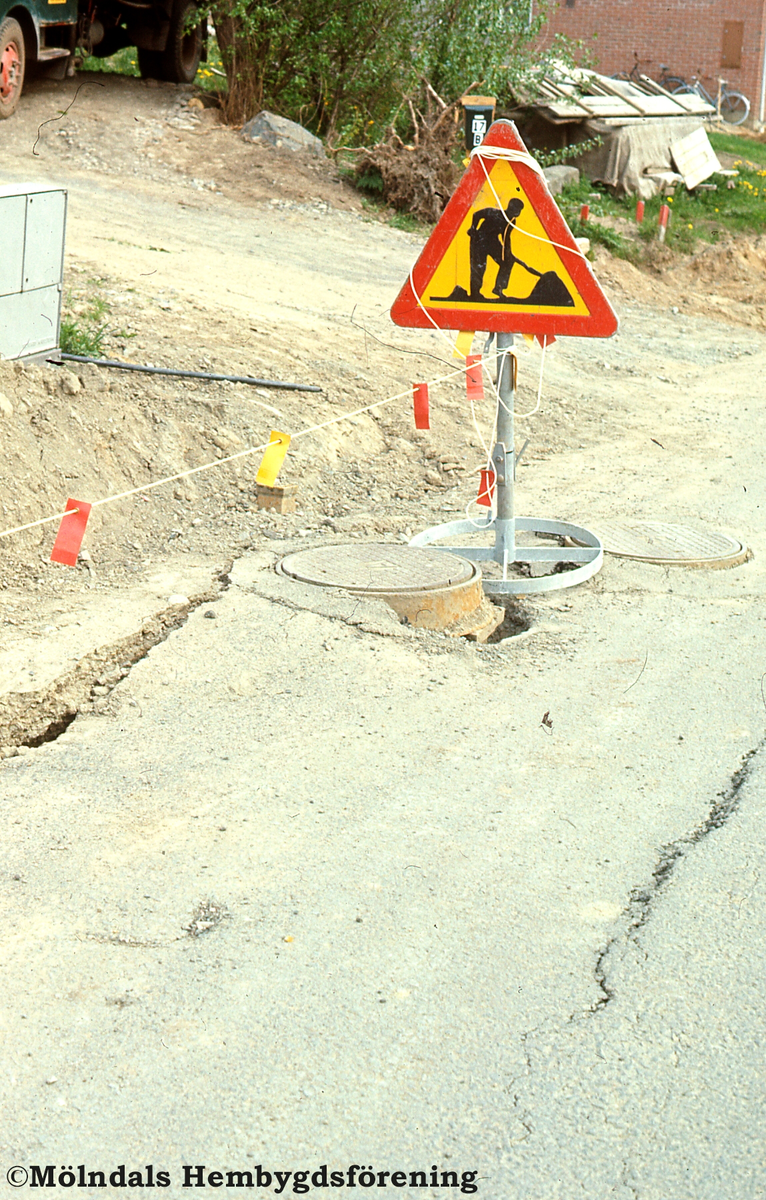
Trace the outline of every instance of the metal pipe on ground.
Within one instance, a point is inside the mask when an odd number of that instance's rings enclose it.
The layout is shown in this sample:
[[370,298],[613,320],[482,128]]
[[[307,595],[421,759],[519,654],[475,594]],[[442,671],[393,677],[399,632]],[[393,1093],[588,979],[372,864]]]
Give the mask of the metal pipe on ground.
[[208,372],[200,372],[174,368],[154,367],[116,360],[98,359],[91,357],[62,352],[56,358],[47,360],[58,365],[62,360],[95,365],[99,367],[125,370],[157,375],[212,381],[223,381],[275,389],[318,393],[322,391],[321,387],[314,385],[275,381],[246,376],[239,376]]

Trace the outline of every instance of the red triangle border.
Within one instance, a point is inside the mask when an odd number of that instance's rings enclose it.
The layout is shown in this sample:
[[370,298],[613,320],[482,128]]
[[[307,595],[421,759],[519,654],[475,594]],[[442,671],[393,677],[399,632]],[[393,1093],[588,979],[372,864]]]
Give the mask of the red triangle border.
[[[581,254],[570,231],[541,174],[522,161],[513,161],[513,168],[528,199],[550,240],[575,252],[566,267],[574,285],[589,310],[588,314],[533,313],[511,312],[464,305],[459,309],[436,308],[425,311],[416,296],[422,296],[486,179],[479,148],[391,308],[391,318],[398,326],[432,328],[562,336],[611,337],[618,331],[618,318],[586,260]],[[527,153],[526,148],[513,122],[500,119],[491,126],[482,144]],[[487,169],[491,170],[492,159],[486,158]]]

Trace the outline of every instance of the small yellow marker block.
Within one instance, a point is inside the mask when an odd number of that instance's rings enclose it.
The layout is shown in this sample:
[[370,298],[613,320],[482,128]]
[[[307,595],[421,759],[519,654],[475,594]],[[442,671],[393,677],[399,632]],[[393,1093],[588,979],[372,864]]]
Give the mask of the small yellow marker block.
[[453,353],[453,358],[464,359],[470,354],[475,334],[474,332],[463,331],[458,334]]
[[291,439],[290,435],[279,431],[272,430],[269,444],[265,451],[256,476],[256,483],[263,486],[273,488],[277,477],[285,458]]

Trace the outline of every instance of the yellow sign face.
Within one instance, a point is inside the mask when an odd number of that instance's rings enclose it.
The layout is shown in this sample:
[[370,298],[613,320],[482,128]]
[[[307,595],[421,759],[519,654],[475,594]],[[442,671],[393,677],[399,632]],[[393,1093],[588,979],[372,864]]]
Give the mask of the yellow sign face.
[[430,310],[486,307],[487,312],[540,313],[578,317],[589,316],[590,312],[565,265],[574,252],[568,247],[557,248],[545,231],[510,162],[499,158],[488,167],[490,181],[486,180],[464,218],[421,297]]

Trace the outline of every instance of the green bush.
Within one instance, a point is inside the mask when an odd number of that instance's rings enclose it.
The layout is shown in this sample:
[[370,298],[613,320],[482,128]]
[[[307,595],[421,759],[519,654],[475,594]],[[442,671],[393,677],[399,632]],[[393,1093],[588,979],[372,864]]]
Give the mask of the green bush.
[[563,44],[556,40],[544,55],[536,47],[546,16],[546,0],[532,7],[527,0],[509,3],[505,0],[283,0],[279,3],[237,0],[213,10],[219,44],[229,84],[226,112],[230,122],[242,122],[263,106],[288,116],[324,135],[332,146],[369,145],[380,139],[393,122],[403,135],[412,127],[408,98],[417,105],[417,95],[429,86],[449,103],[474,85],[495,94],[501,102],[510,98],[512,89],[543,71],[551,57],[563,54]]

